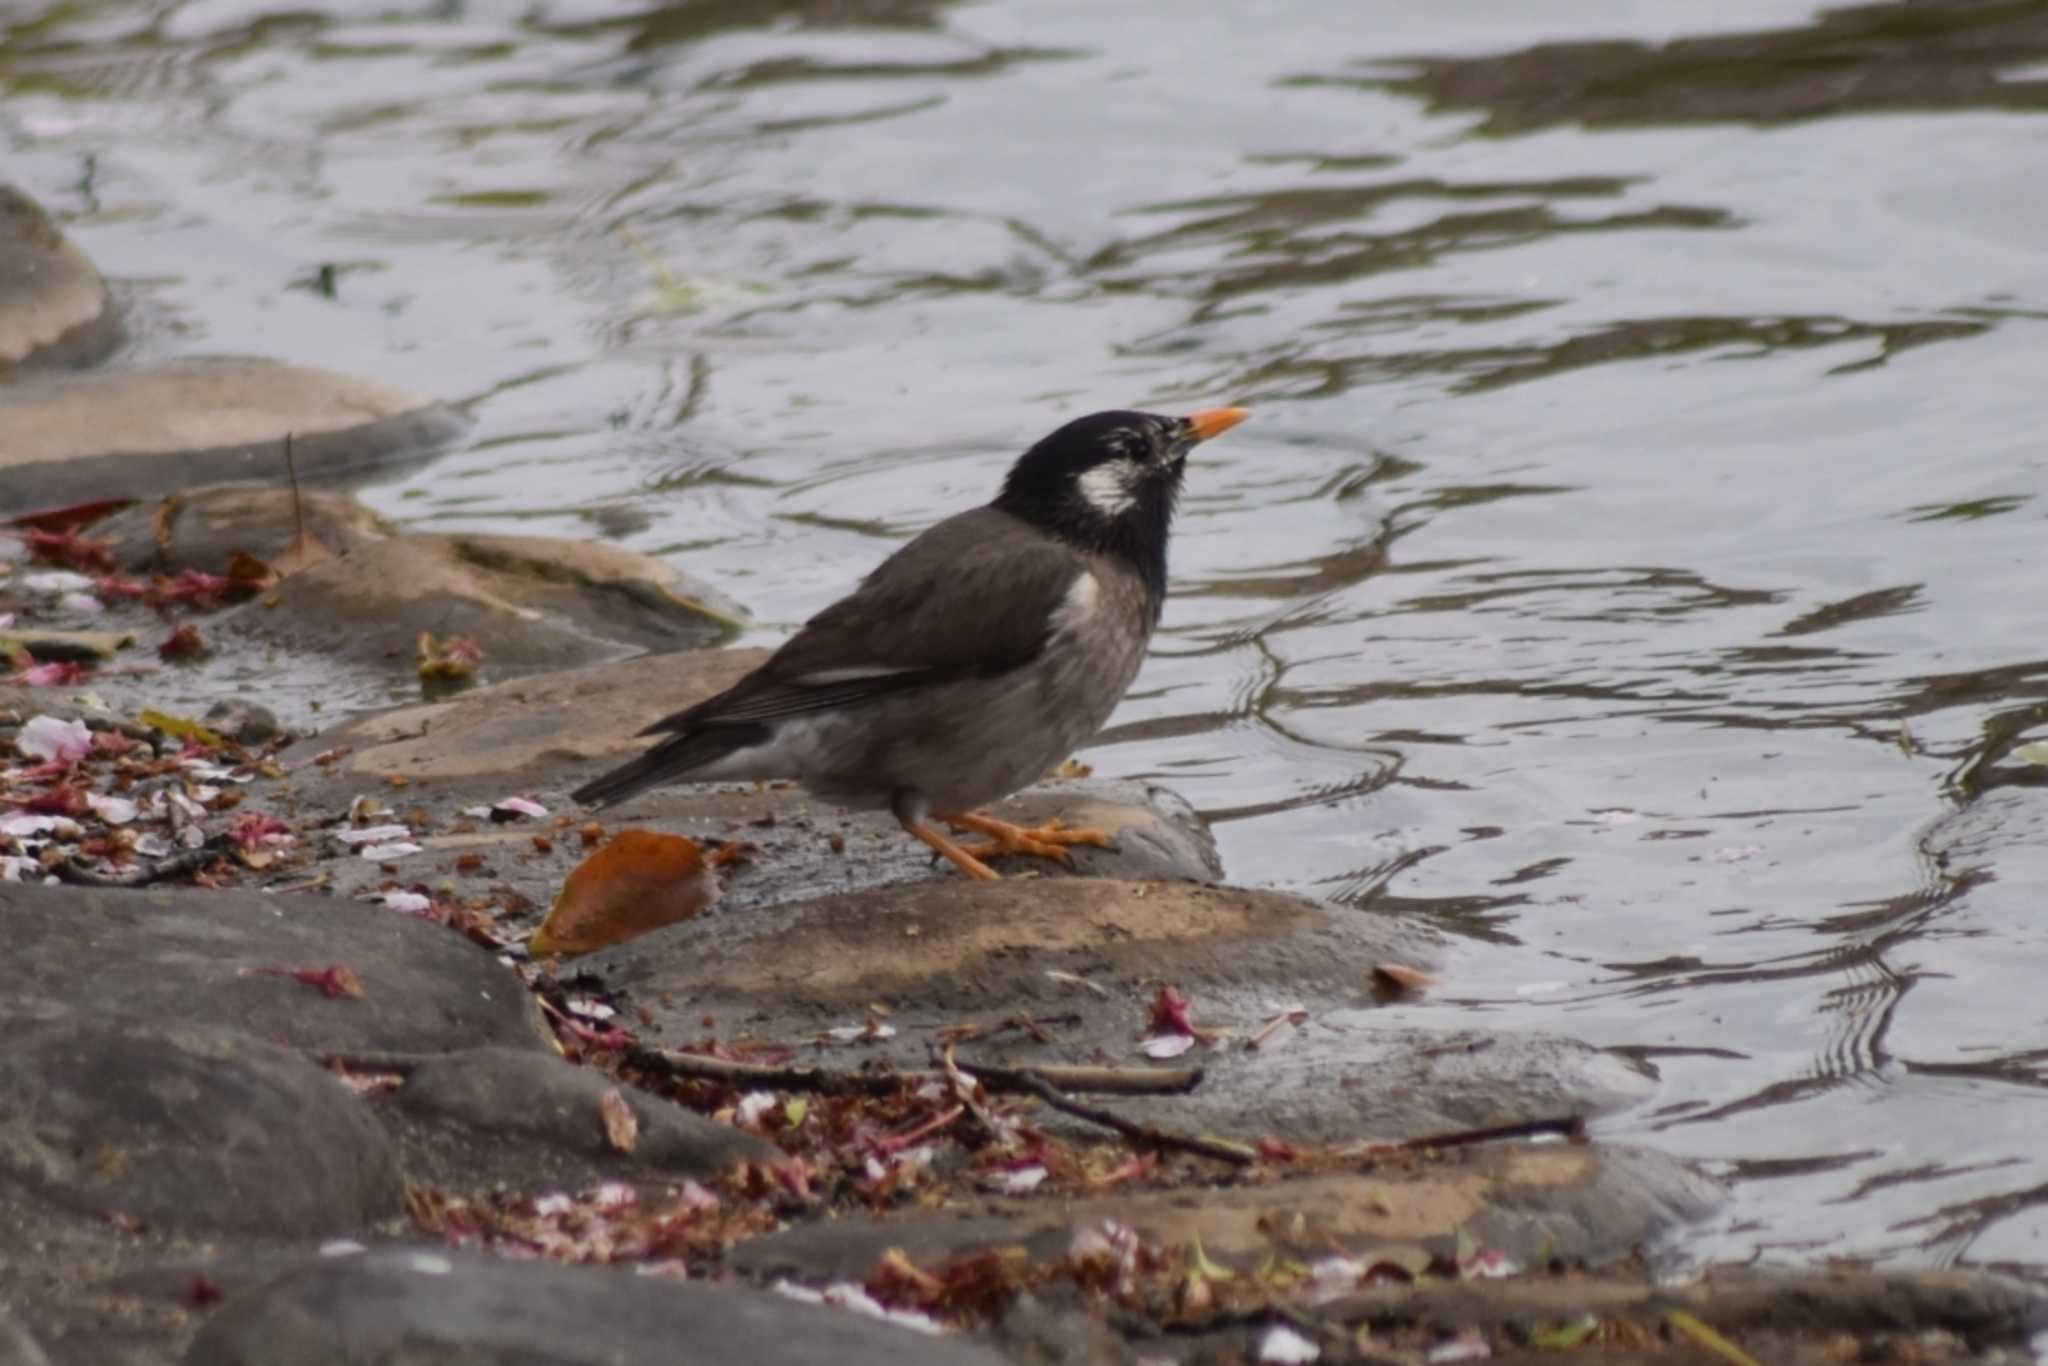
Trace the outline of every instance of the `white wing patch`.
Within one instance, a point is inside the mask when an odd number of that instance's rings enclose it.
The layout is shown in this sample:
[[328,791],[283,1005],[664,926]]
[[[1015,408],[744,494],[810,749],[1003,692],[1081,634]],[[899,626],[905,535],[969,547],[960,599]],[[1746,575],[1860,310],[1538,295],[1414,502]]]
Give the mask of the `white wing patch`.
[[918,666],[895,666],[867,665],[821,670],[787,680],[794,687],[822,687],[838,684],[884,678],[917,671]]
[[1132,461],[1125,457],[1106,461],[1087,470],[1078,477],[1078,487],[1084,500],[1105,517],[1114,518],[1129,510],[1138,501],[1137,488],[1144,472]]
[[1092,571],[1084,569],[1076,577],[1052,617],[1052,625],[1056,631],[1069,632],[1075,631],[1097,612],[1101,595],[1101,584]]

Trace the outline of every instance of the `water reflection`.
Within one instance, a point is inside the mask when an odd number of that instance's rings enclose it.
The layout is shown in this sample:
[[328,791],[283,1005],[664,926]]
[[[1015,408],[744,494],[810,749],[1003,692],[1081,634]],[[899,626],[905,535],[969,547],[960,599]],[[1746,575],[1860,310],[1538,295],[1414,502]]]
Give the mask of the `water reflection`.
[[2030,0],[1961,4],[1902,0],[1892,3],[1825,9],[1805,22],[1752,33],[1721,34],[1650,44],[1617,41],[1547,44],[1512,53],[1467,59],[1415,58],[1412,75],[1390,80],[1361,79],[1359,84],[1421,95],[1438,109],[1476,108],[1485,112],[1484,132],[1507,135],[1565,122],[1594,127],[1717,121],[1769,122],[1876,112],[1969,109],[2048,110],[2048,73],[2028,70],[2048,59],[2048,14]]

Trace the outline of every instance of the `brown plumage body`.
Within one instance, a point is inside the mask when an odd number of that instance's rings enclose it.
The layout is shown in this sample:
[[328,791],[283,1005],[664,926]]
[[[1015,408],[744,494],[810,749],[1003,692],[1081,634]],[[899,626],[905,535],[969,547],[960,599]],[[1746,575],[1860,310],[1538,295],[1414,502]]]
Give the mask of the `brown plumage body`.
[[[671,738],[573,794],[580,801],[608,805],[665,782],[792,778],[823,799],[851,808],[888,808],[908,830],[975,877],[993,876],[975,853],[1024,852],[1060,858],[1065,844],[1103,842],[1100,832],[1021,829],[974,814],[975,809],[1039,780],[1100,729],[1140,669],[1164,596],[1167,527],[1189,447],[1242,419],[1240,410],[1223,409],[1181,420],[1134,413],[1098,414],[1063,427],[1021,458],[995,503],[947,518],[892,554],[849,595],[817,615],[765,663],[727,691],[648,727]],[[931,827],[932,816],[994,836],[995,846],[970,853]]]

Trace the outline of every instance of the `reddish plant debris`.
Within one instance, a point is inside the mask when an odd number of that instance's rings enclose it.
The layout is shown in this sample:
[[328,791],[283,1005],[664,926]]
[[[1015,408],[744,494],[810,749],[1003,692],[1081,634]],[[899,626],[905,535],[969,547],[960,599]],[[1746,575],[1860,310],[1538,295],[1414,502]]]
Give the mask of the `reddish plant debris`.
[[27,687],[62,687],[74,685],[90,677],[92,671],[88,665],[71,661],[54,661],[43,663],[26,663],[5,678],[6,682]]
[[175,576],[156,575],[147,582],[128,576],[109,573],[95,581],[94,592],[103,599],[139,601],[163,611],[176,607],[197,611],[210,611],[252,595],[258,589],[248,582],[187,567]]
[[296,969],[270,966],[256,966],[243,969],[240,976],[265,975],[287,977],[318,990],[331,999],[363,999],[366,993],[361,981],[351,968],[344,964],[336,963],[325,967]]
[[91,809],[86,791],[82,787],[59,782],[16,802],[25,813],[80,817],[88,815]]
[[256,851],[271,847],[279,842],[278,836],[292,837],[292,829],[284,820],[256,811],[245,811],[237,813],[227,833],[231,841],[239,850]]
[[408,1188],[407,1207],[416,1227],[444,1238],[450,1244],[573,1263],[648,1263],[708,1261],[738,1242],[774,1228],[775,1213],[751,1202],[729,1202],[697,1182],[687,1180],[660,1202],[644,1202],[632,1186],[612,1182],[578,1194],[551,1193],[535,1196],[500,1193],[472,1198],[420,1186]]
[[197,659],[208,653],[209,649],[198,627],[194,624],[187,622],[176,627],[166,639],[157,646],[157,656],[167,661],[175,661]]
[[106,543],[86,538],[74,530],[54,531],[26,528],[22,534],[26,548],[32,558],[83,573],[113,573],[115,566]]
[[1198,1032],[1189,1015],[1189,1001],[1171,985],[1162,985],[1152,1003],[1147,1024],[1147,1033],[1153,1035],[1167,1034],[1194,1035]]
[[220,1285],[204,1273],[193,1273],[182,1297],[183,1304],[192,1309],[204,1308],[219,1302],[225,1298],[225,1292]]
[[102,499],[16,515],[7,521],[11,526],[47,532],[74,531],[98,521],[131,505],[133,499]]

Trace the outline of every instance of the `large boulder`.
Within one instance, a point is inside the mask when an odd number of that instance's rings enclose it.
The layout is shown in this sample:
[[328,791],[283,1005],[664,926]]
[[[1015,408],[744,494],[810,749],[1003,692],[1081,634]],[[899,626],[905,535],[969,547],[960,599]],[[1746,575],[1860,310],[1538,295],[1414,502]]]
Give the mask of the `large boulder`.
[[121,332],[105,283],[91,261],[69,241],[35,202],[11,186],[0,185],[0,374],[14,366],[75,366],[97,362],[119,343]]

